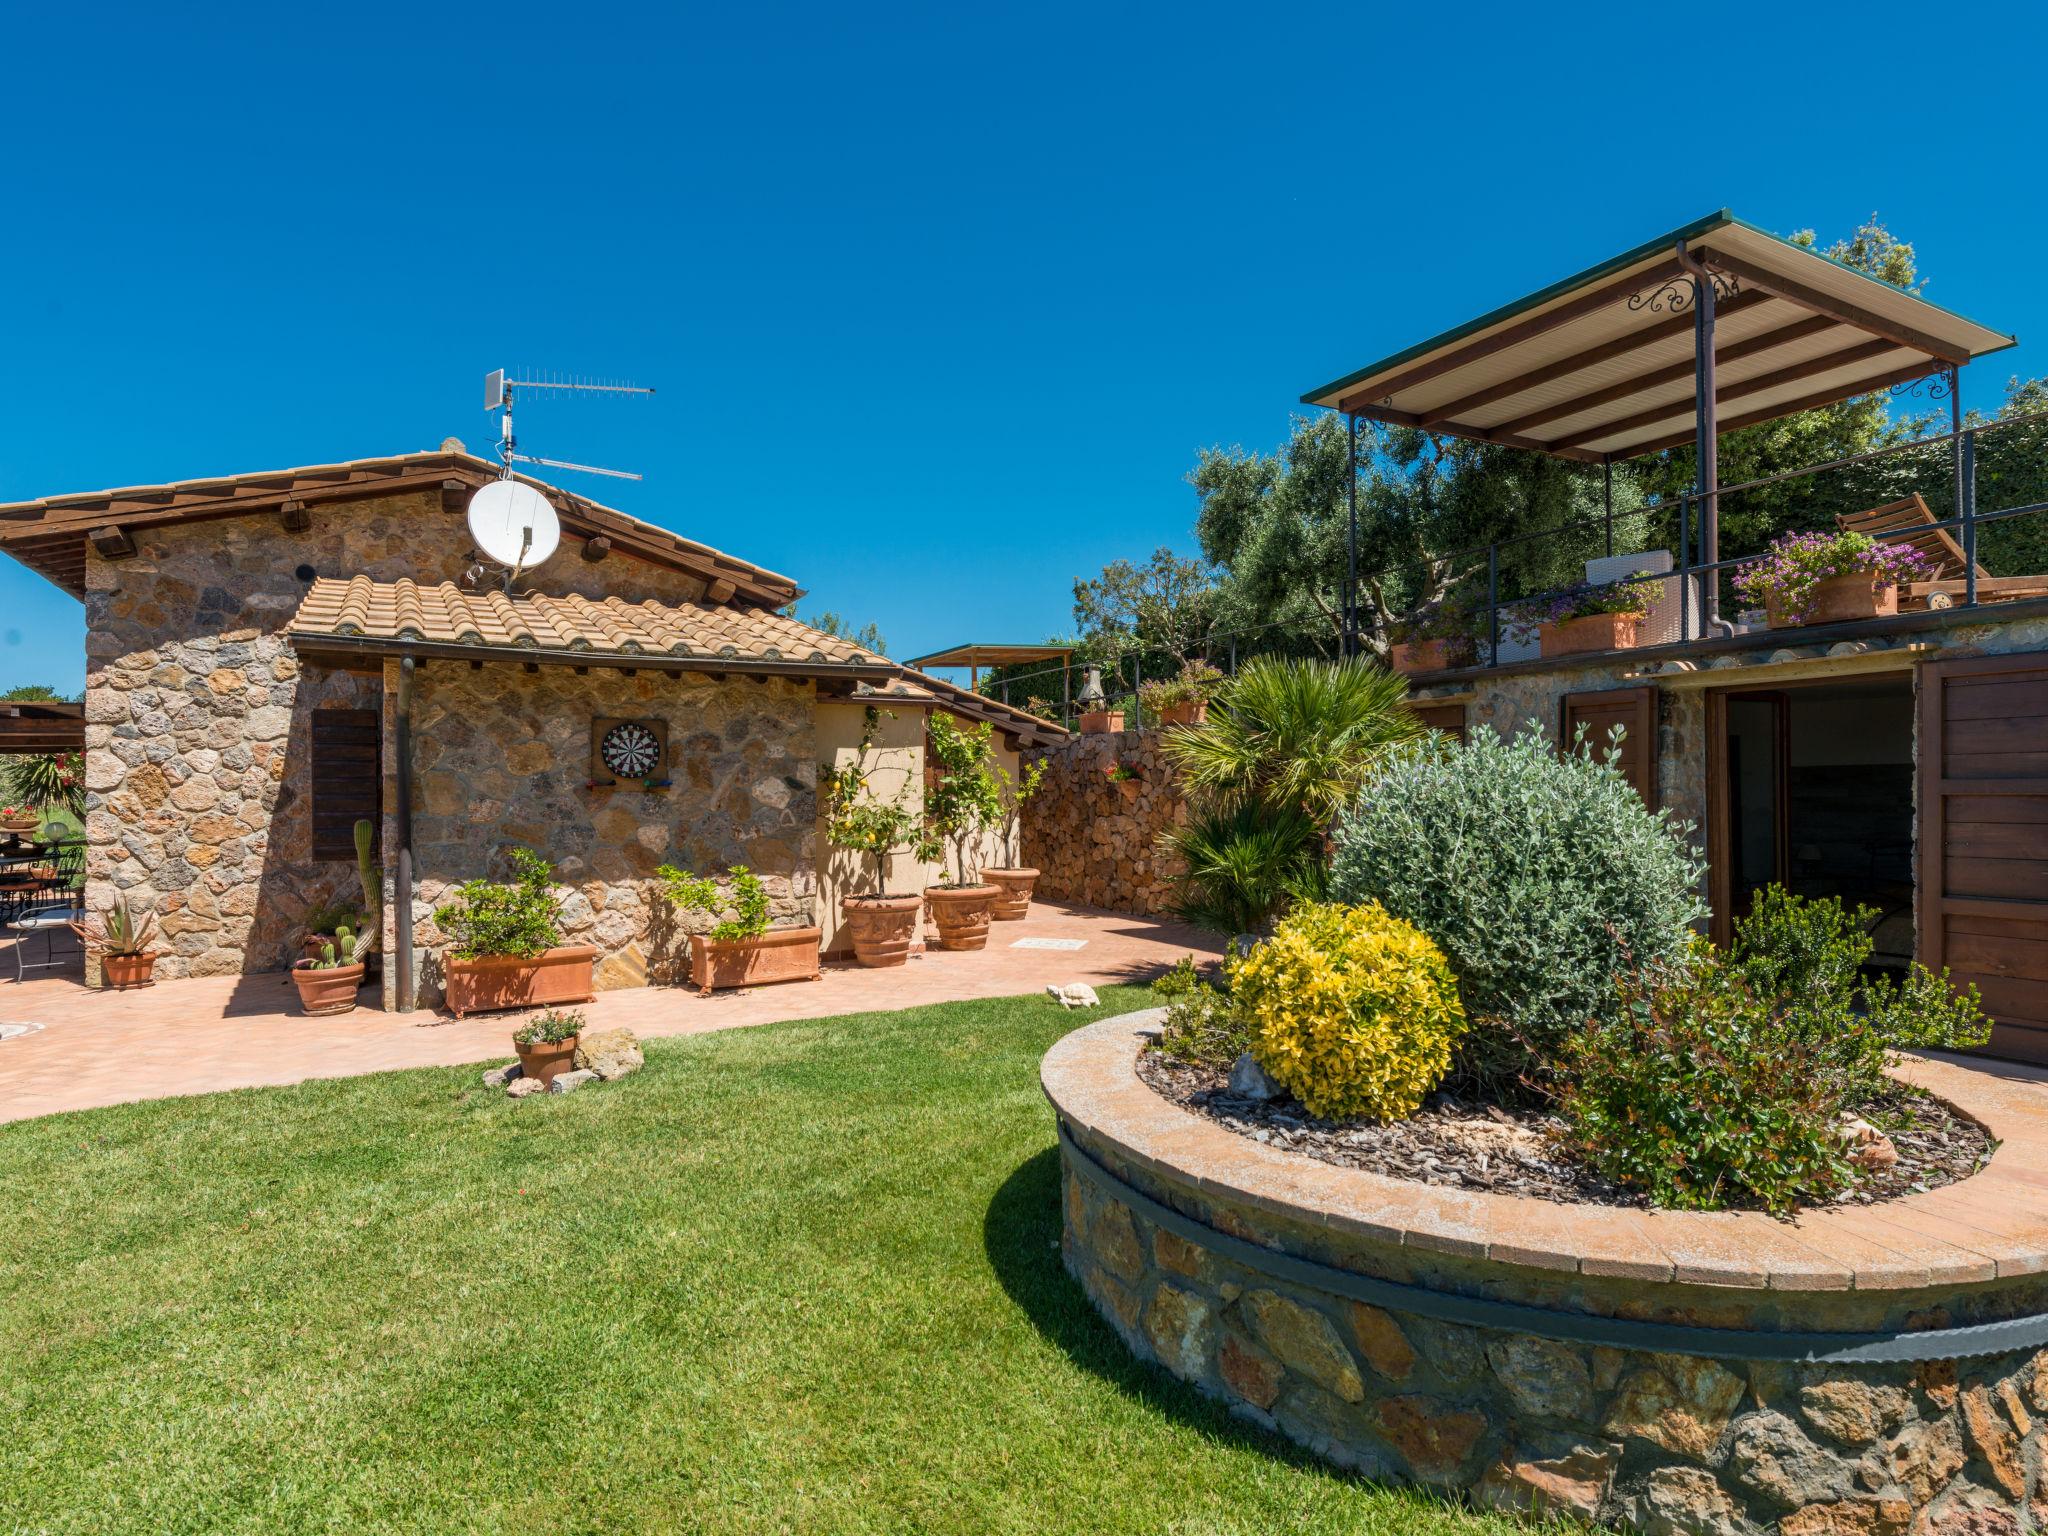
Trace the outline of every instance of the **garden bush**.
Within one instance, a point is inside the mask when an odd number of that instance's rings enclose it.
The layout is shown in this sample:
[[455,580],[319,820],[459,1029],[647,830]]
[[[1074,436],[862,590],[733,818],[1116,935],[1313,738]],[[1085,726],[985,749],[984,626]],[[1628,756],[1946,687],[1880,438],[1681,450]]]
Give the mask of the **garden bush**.
[[1455,981],[1441,951],[1421,932],[1378,907],[1301,903],[1279,924],[1273,936],[1229,967],[1232,1011],[1250,1033],[1250,1050],[1261,1066],[1317,1116],[1334,1119],[1364,1116],[1387,1121],[1411,1114],[1446,1073],[1465,1020]]
[[1459,1071],[1495,1092],[1513,1083],[1543,1091],[1567,1038],[1612,1001],[1614,981],[1632,962],[1652,966],[1684,955],[1689,925],[1705,915],[1697,890],[1704,870],[1682,824],[1650,812],[1610,759],[1583,743],[1561,755],[1533,728],[1509,743],[1482,729],[1465,743],[1444,743],[1403,754],[1367,783],[1354,809],[1339,823],[1328,890],[1341,903],[1375,902],[1429,936],[1447,955],[1475,1024],[1459,1051]]
[[436,908],[433,916],[453,941],[453,952],[464,960],[498,956],[537,957],[558,944],[561,903],[552,890],[553,869],[549,861],[531,850],[516,847],[509,852],[515,878],[507,884],[477,878],[457,885],[453,900]]
[[1190,955],[1151,984],[1154,1001],[1167,1007],[1158,1046],[1163,1053],[1184,1061],[1226,1068],[1251,1046],[1251,1035],[1228,995],[1203,979]]

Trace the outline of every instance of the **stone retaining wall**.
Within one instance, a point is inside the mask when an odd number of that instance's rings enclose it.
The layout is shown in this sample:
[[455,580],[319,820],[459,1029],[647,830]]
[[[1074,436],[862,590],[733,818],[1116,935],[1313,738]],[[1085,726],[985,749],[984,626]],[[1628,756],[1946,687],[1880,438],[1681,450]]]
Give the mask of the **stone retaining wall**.
[[[1186,804],[1162,751],[1160,730],[1077,736],[1026,755],[1025,762],[1042,760],[1047,768],[1039,791],[1023,810],[1022,862],[1040,870],[1037,895],[1135,915],[1164,914],[1178,864],[1156,848],[1160,833],[1186,820]],[[1105,771],[1121,760],[1140,774],[1133,791],[1108,781]]]
[[[1568,1310],[1730,1329],[1931,1327],[2040,1309],[2038,1271],[2014,1284],[1855,1292],[1851,1275],[1808,1271],[1807,1284],[1840,1283],[1840,1295],[1777,1286],[1660,1282],[1559,1271],[1575,1209],[1497,1196],[1485,1238],[1456,1238],[1472,1197],[1307,1162],[1295,1184],[1258,1176],[1277,1155],[1159,1100],[1128,1070],[1136,1049],[1129,1018],[1078,1031],[1047,1057],[1045,1086],[1075,1144],[1063,1152],[1064,1263],[1129,1347],[1248,1418],[1359,1472],[1463,1490],[1485,1507],[1555,1511],[1650,1532],[1748,1536],[1986,1536],[2048,1525],[2048,1468],[2040,1426],[2048,1412],[2048,1350],[1875,1368],[1730,1361],[1500,1331],[1385,1309],[1251,1267],[1144,1214],[1149,1199],[1228,1237],[1405,1285]],[[1601,1216],[1642,1223],[1644,1272],[1654,1269],[1686,1222],[1726,1240],[1728,1275],[1738,1274],[1747,1226],[1755,1222],[1763,1251],[1781,1244],[1784,1225],[1753,1215],[1691,1217],[1609,1210]],[[1893,1233],[1893,1261],[1916,1252],[1911,1201],[1899,1203],[1893,1227],[1866,1213],[1857,1229]],[[1242,1143],[1234,1166],[1258,1165],[1250,1177],[1218,1181],[1206,1137]],[[1985,1254],[1984,1272],[2028,1268],[2016,1249]],[[1088,1174],[1080,1155],[1138,1193],[1126,1200]],[[1990,1250],[1998,1246],[1955,1216],[1950,1229]],[[1309,1211],[1316,1190],[1330,1212]]]

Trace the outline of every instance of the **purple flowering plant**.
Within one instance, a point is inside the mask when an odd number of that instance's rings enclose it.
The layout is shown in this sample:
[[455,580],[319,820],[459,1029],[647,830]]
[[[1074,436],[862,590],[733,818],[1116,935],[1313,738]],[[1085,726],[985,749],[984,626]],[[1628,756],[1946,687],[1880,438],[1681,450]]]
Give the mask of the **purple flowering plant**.
[[1738,569],[1732,583],[1743,602],[1760,607],[1774,604],[1794,622],[1804,622],[1820,583],[1833,577],[1869,575],[1875,584],[1886,585],[1932,578],[1937,563],[1909,545],[1880,541],[1860,532],[1789,534],[1776,539],[1764,555]]
[[1526,642],[1544,625],[1606,614],[1640,619],[1647,616],[1660,592],[1661,581],[1649,572],[1637,572],[1624,579],[1606,583],[1581,583],[1545,597],[1516,605],[1506,625],[1513,638]]

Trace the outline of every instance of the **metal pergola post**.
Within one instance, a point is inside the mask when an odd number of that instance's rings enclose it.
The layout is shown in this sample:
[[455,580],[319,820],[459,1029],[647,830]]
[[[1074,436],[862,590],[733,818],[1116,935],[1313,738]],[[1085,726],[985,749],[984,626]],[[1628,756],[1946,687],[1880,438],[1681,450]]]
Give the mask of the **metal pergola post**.
[[1611,558],[1614,552],[1612,459],[1603,455],[1603,499],[1605,526],[1605,555]]
[[1358,467],[1358,417],[1355,412],[1347,414],[1348,449],[1347,500],[1348,529],[1347,536],[1347,576],[1344,609],[1344,654],[1348,657],[1358,654],[1357,592],[1358,574],[1357,485]]
[[1718,419],[1716,395],[1715,344],[1716,295],[1711,273],[1682,244],[1677,254],[1691,275],[1694,294],[1696,439],[1696,476],[1699,498],[1698,543],[1701,565],[1708,567],[1702,599],[1702,635],[1712,633],[1718,616],[1719,572],[1710,569],[1718,563]]

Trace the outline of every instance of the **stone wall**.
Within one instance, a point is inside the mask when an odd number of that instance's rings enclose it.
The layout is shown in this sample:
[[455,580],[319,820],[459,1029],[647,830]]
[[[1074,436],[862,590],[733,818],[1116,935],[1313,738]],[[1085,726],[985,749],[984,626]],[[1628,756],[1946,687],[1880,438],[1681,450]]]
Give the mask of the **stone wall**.
[[[1488,1197],[1366,1175],[1275,1152],[1166,1105],[1130,1069],[1141,1015],[1077,1030],[1048,1055],[1043,1080],[1062,1127],[1063,1262],[1128,1347],[1246,1418],[1358,1473],[1461,1490],[1482,1506],[1563,1514],[1665,1536],[2014,1536],[2048,1522],[2048,1352],[2025,1346],[1986,1356],[1883,1365],[1707,1358],[1627,1336],[1632,1321],[1751,1333],[1923,1330],[2040,1313],[2048,1290],[2022,1254],[2037,1254],[2031,1186],[2006,1183],[1976,1198],[2007,1217],[2012,1249],[1940,1212],[1901,1202],[1897,1223],[1871,1222],[1892,1246],[1881,1253],[1841,1230],[1837,1212],[1792,1225],[1755,1214],[1642,1213]],[[1415,1294],[1526,1303],[1548,1313],[1616,1320],[1616,1343],[1591,1343],[1430,1315]],[[1991,1079],[1965,1109],[2011,1135],[1999,1157],[2035,1150],[2008,1086]],[[1947,1239],[1976,1243],[1975,1264],[1946,1264]],[[1343,1290],[1356,1277],[1394,1283],[1368,1301]],[[1304,1259],[1321,1271],[1285,1273],[1277,1254]],[[1944,1204],[1968,1199],[1969,1184],[1941,1192]],[[1688,1254],[1692,1270],[1672,1273],[1668,1254]],[[1781,1281],[1768,1272],[1779,1262],[1801,1270]]]
[[[1024,762],[1043,761],[1047,768],[1039,791],[1023,810],[1022,862],[1039,869],[1038,896],[1136,915],[1164,914],[1178,863],[1156,847],[1161,832],[1186,821],[1186,803],[1162,750],[1160,730],[1079,735],[1027,754]],[[1134,791],[1108,781],[1105,771],[1121,761],[1139,773]]]
[[[156,974],[163,977],[275,970],[291,962],[306,912],[357,889],[353,862],[312,862],[307,796],[309,714],[316,705],[377,706],[383,686],[378,675],[303,666],[280,635],[303,597],[302,565],[317,575],[456,580],[468,562],[470,544],[461,514],[444,511],[436,491],[312,507],[307,529],[288,532],[274,513],[137,531],[137,555],[109,561],[88,549],[86,620],[87,905],[105,911],[123,894],[158,914],[163,941]],[[565,553],[547,567],[549,590],[673,600],[701,596],[702,584],[684,575],[618,554],[594,564]]]
[[[708,930],[714,918],[676,911],[661,896],[654,872],[664,862],[716,877],[730,864],[745,864],[764,880],[774,921],[814,919],[817,888],[815,689],[790,680],[615,671],[544,666],[530,673],[515,664],[440,661],[417,664],[413,692],[415,931],[423,1006],[439,1001],[447,939],[431,915],[458,881],[508,876],[510,848],[528,847],[551,859],[566,894],[562,940],[597,945],[599,988],[681,980],[688,967],[687,932]],[[658,718],[667,722],[672,788],[589,788],[592,717]]]

